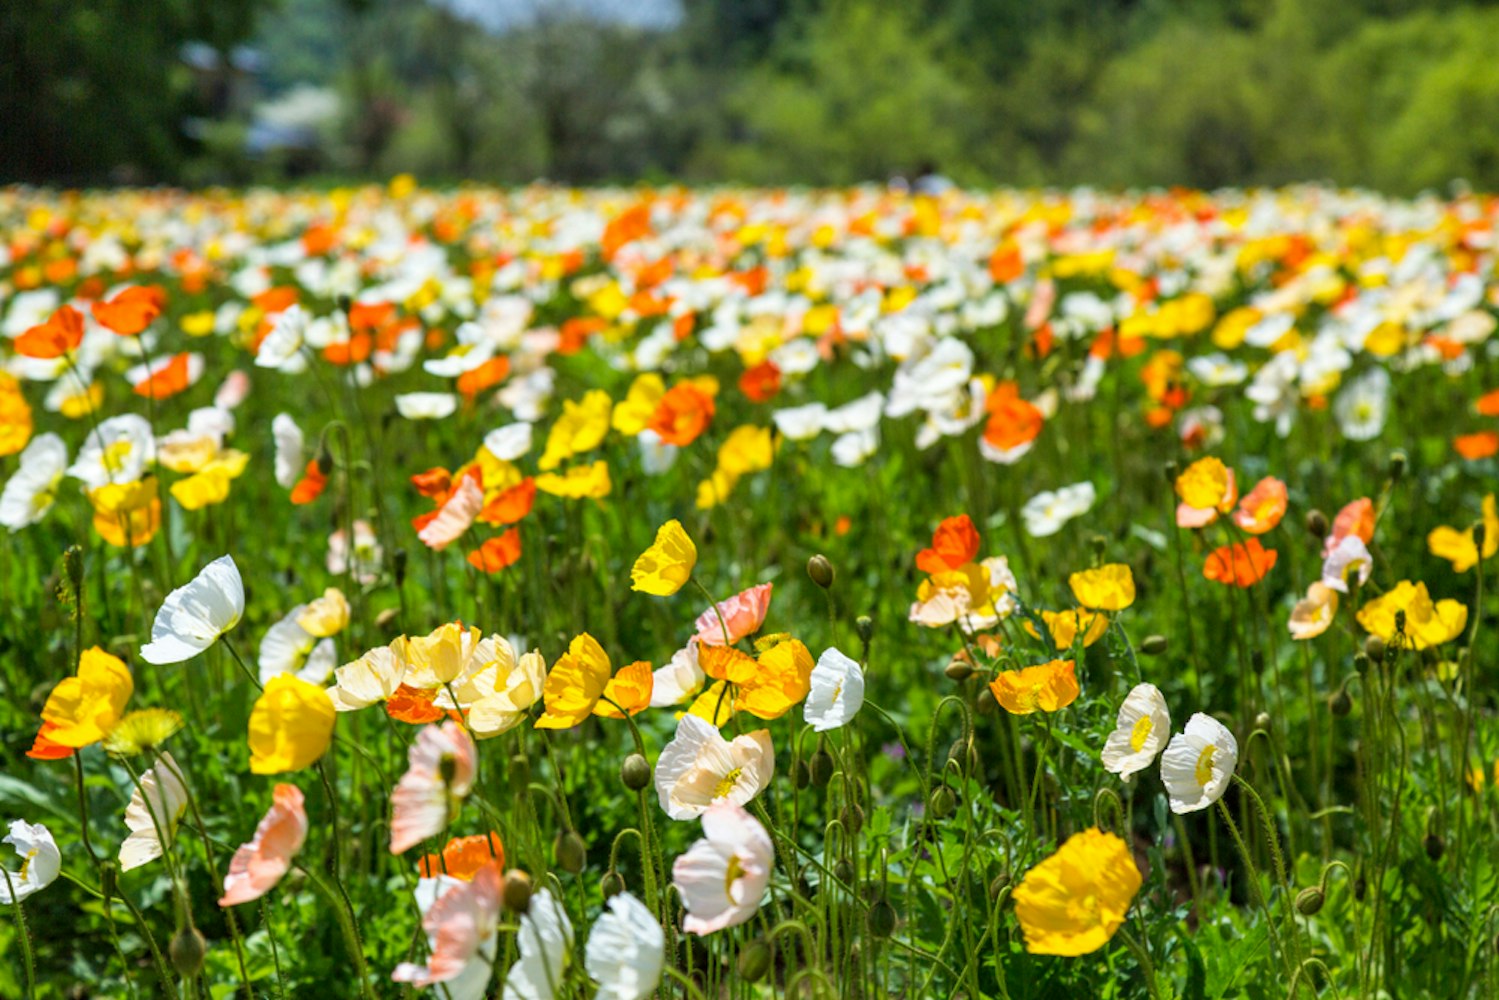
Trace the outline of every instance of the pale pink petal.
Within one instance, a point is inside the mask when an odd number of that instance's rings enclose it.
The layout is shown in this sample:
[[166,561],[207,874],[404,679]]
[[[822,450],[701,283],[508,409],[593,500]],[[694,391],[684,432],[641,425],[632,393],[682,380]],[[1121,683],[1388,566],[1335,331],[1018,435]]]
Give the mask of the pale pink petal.
[[1184,503],[1179,503],[1177,507],[1176,520],[1178,527],[1192,529],[1203,527],[1213,522],[1218,517],[1218,512],[1212,508],[1197,508]]
[[728,644],[732,644],[759,630],[765,619],[772,594],[772,583],[766,583],[748,589],[724,601],[717,602],[717,611],[711,607],[696,619],[697,637],[699,643],[716,646],[725,645],[724,626],[728,628]]
[[[475,748],[471,739],[460,724],[449,721],[440,726],[426,726],[408,751],[409,767],[392,792],[391,853],[400,854],[446,828],[449,820],[450,800],[466,796],[472,786],[475,770]],[[445,783],[442,772],[444,759],[451,760],[451,784]]]
[[482,487],[470,476],[466,476],[445,502],[436,516],[418,532],[418,538],[432,549],[440,551],[465,533],[484,506],[484,495]]
[[306,839],[308,824],[303,794],[295,785],[277,784],[274,789],[272,805],[259,824],[252,839],[236,850],[224,881],[224,896],[218,901],[221,908],[258,899],[272,889],[290,868],[292,857],[299,851]]

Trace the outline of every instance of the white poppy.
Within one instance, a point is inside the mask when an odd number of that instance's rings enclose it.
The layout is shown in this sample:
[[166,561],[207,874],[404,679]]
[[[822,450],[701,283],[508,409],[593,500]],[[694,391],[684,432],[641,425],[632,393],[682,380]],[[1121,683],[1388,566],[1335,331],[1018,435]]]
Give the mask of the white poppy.
[[1329,552],[1324,560],[1321,582],[1333,591],[1345,594],[1349,592],[1349,581],[1356,581],[1361,587],[1368,579],[1372,570],[1372,557],[1362,538],[1355,534],[1349,534],[1342,537]]
[[804,719],[817,733],[838,728],[849,722],[862,706],[864,698],[864,674],[858,663],[837,649],[830,647],[822,653],[810,676],[810,691],[804,705]]
[[261,641],[258,653],[259,676],[262,685],[278,674],[294,673],[303,680],[320,685],[326,682],[336,663],[336,652],[331,638],[318,639],[297,621],[307,609],[308,605],[299,603],[269,629]]
[[874,427],[866,430],[852,431],[841,434],[834,442],[831,450],[834,461],[841,467],[851,468],[860,466],[878,450],[880,439],[878,430]]
[[673,863],[673,883],[680,895],[686,914],[682,928],[689,933],[704,935],[744,923],[755,915],[768,884],[774,859],[773,843],[763,825],[740,806],[725,801],[704,812],[702,819],[704,836]]
[[815,437],[822,432],[828,409],[824,403],[811,403],[805,405],[777,410],[773,412],[772,419],[781,434],[789,440],[807,440]]
[[608,908],[595,923],[588,940],[585,952],[585,968],[589,976],[600,984],[596,1000],[642,1000],[653,993],[660,981],[664,959],[664,934],[654,915],[637,899],[627,892],[620,892],[609,899]]
[[686,646],[676,652],[668,663],[654,671],[650,707],[667,707],[681,703],[700,691],[707,677],[699,665],[697,639],[693,636]]
[[1142,682],[1131,690],[1118,710],[1115,730],[1108,736],[1101,755],[1105,769],[1126,779],[1151,765],[1165,744],[1170,732],[1170,716],[1164,697],[1154,685]]
[[242,578],[231,556],[225,555],[209,564],[193,580],[169,593],[157,614],[152,627],[152,641],[140,648],[141,657],[152,664],[168,664],[186,661],[207,649],[238,623],[243,613],[245,600]]
[[673,740],[662,750],[655,769],[655,782],[661,807],[673,820],[699,817],[711,806],[724,801],[739,805],[749,801],[770,782],[774,771],[774,751],[768,730],[763,729],[728,740],[708,721],[691,714],[682,717]]
[[1334,401],[1333,411],[1344,437],[1350,440],[1365,441],[1377,438],[1384,428],[1388,407],[1390,376],[1383,367],[1375,367],[1343,388]]
[[649,475],[654,476],[661,475],[670,470],[675,463],[680,446],[664,443],[657,432],[649,428],[645,428],[635,437],[640,452],[642,468]]
[[94,432],[88,435],[74,463],[68,470],[69,475],[79,479],[91,490],[112,483],[127,483],[139,480],[154,457],[154,438],[149,421],[137,414],[123,414],[103,420]]
[[484,439],[484,445],[495,457],[504,461],[516,461],[531,450],[533,435],[533,424],[523,421],[517,421],[489,432]]
[[1066,523],[1090,510],[1096,499],[1096,492],[1091,482],[1082,482],[1053,491],[1044,491],[1031,498],[1024,506],[1021,511],[1028,534],[1034,537],[1046,537],[1056,534]]
[[272,320],[270,330],[260,344],[254,361],[257,367],[279,369],[289,367],[288,363],[298,358],[308,331],[310,318],[300,305],[294,304],[276,315]]
[[272,420],[272,433],[275,447],[274,474],[277,484],[285,489],[292,489],[302,476],[306,464],[304,434],[290,414],[280,413]]
[[187,807],[187,792],[179,776],[180,770],[169,753],[161,752],[158,765],[143,772],[126,810],[125,821],[130,833],[121,845],[118,856],[121,869],[127,871],[141,866],[161,856],[163,852],[162,836],[170,843],[174,837],[177,826]]
[[878,391],[873,391],[842,406],[827,411],[823,419],[823,428],[835,434],[846,434],[874,430],[879,424],[885,402],[884,396]]
[[58,435],[49,432],[34,437],[19,456],[19,468],[6,484],[0,496],[0,524],[15,532],[42,520],[53,505],[58,487],[67,469],[68,458],[66,445]]
[[457,410],[457,396],[451,393],[431,392],[414,392],[395,396],[396,407],[401,416],[411,420],[440,419],[446,418]]
[[520,955],[506,976],[501,1000],[549,1000],[563,994],[564,978],[574,937],[572,925],[564,909],[548,889],[543,888],[532,895],[527,912],[521,916],[516,936]]
[[10,823],[8,835],[1,842],[12,845],[22,860],[20,869],[16,872],[7,868],[0,876],[0,904],[8,905],[25,899],[51,884],[60,872],[60,852],[49,830],[41,824],[31,824],[21,820],[15,820]]
[[1199,712],[1194,714],[1186,725],[1185,732],[1174,735],[1161,758],[1161,775],[1168,792],[1171,809],[1177,814],[1207,809],[1223,795],[1235,770],[1238,757],[1238,744],[1233,734],[1215,718]]
[[360,519],[353,524],[353,550],[351,554],[347,533],[341,527],[329,536],[325,565],[329,573],[339,576],[351,571],[355,580],[362,584],[374,583],[378,578],[383,552],[371,525],[367,521]]

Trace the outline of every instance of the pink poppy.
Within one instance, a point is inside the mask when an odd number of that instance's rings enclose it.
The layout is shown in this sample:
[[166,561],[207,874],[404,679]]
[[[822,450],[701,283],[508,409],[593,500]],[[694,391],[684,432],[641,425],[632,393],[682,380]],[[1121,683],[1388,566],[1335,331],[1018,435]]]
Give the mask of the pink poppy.
[[274,788],[272,805],[260,822],[251,840],[238,848],[231,861],[229,871],[224,880],[224,894],[219,901],[221,908],[255,900],[269,892],[289,870],[292,858],[304,844],[309,826],[305,810],[303,793],[295,785],[279,783]]
[[251,387],[248,375],[243,370],[232,370],[217,390],[214,399],[214,406],[221,409],[232,410],[238,407],[248,395]]
[[[730,645],[759,630],[766,616],[772,593],[772,583],[766,583],[747,589],[724,601],[717,602],[717,611],[711,607],[696,619],[697,637],[699,643],[713,646]],[[724,633],[725,625],[728,630],[727,642]]]
[[440,551],[464,534],[484,507],[484,494],[482,486],[471,476],[465,476],[459,485],[446,500],[433,518],[418,532],[418,538],[430,548]]
[[1274,477],[1265,477],[1258,482],[1251,491],[1243,496],[1233,514],[1234,523],[1245,532],[1256,535],[1267,533],[1279,524],[1287,508],[1288,493],[1286,483]]
[[409,767],[392,792],[391,853],[399,854],[444,830],[460,802],[471,790],[475,775],[476,748],[466,731],[458,723],[450,721],[440,726],[433,725],[423,728],[408,752]]
[[1356,581],[1361,586],[1367,581],[1372,570],[1372,557],[1363,540],[1357,534],[1347,534],[1327,553],[1323,565],[1321,582],[1335,592],[1349,593],[1349,581]]
[[742,807],[729,802],[723,802],[708,809],[702,816],[704,836],[673,864],[673,883],[679,891],[686,914],[682,927],[689,933],[703,935],[744,923],[755,916],[768,883],[774,859],[773,845],[765,828]]
[[418,904],[423,908],[423,929],[428,938],[430,953],[425,966],[407,962],[399,964],[392,972],[392,981],[412,984],[420,988],[448,982],[451,996],[483,996],[489,980],[496,947],[503,882],[499,862],[488,862],[467,882],[445,876],[420,880],[417,889]]

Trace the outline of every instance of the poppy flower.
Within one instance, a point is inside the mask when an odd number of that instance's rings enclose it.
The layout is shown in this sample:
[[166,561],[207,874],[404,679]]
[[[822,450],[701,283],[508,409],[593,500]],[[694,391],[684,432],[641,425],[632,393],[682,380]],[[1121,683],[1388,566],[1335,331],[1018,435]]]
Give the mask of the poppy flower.
[[740,806],[731,802],[723,802],[704,812],[702,818],[704,836],[675,861],[672,869],[673,881],[686,911],[682,928],[689,934],[704,935],[745,923],[754,917],[768,885],[774,859],[774,848],[770,836],[761,824]]
[[418,538],[431,549],[440,552],[464,534],[472,524],[484,507],[484,493],[477,476],[469,475],[464,477],[438,509],[435,516],[426,522],[418,532]]
[[733,706],[735,711],[743,711],[764,720],[772,720],[780,717],[809,695],[814,662],[809,650],[800,640],[788,639],[763,650],[757,657],[755,674],[749,681],[738,686]]
[[1366,545],[1372,542],[1375,524],[1374,507],[1371,499],[1366,497],[1354,500],[1344,506],[1334,518],[1329,534],[1324,543],[1324,556],[1330,553],[1342,539],[1350,535],[1356,536]]
[[171,592],[163,602],[153,623],[151,641],[141,648],[139,655],[149,663],[164,664],[182,662],[200,654],[237,625],[244,612],[245,599],[243,583],[233,558],[226,555],[212,562],[187,584]]
[[336,715],[332,700],[323,688],[291,673],[282,673],[269,678],[252,708],[248,726],[251,772],[257,774],[274,774],[303,769],[317,762],[327,750],[331,742]]
[[654,679],[651,664],[647,661],[637,661],[621,668],[607,683],[600,699],[593,708],[593,714],[601,717],[619,719],[626,714],[633,716],[650,706]]
[[1175,489],[1180,501],[1178,505],[1176,518],[1178,526],[1184,528],[1200,528],[1215,521],[1219,514],[1231,511],[1239,499],[1234,474],[1220,459],[1208,456],[1194,462],[1179,474],[1175,482]]
[[1161,759],[1161,776],[1167,790],[1171,811],[1180,814],[1208,808],[1222,796],[1236,768],[1238,757],[1238,744],[1232,733],[1214,718],[1201,712],[1193,714],[1184,731],[1173,736]]
[[1069,575],[1069,585],[1078,603],[1085,608],[1102,611],[1121,611],[1131,606],[1137,596],[1131,569],[1127,564],[1112,563]]
[[1350,581],[1362,587],[1372,573],[1373,559],[1365,543],[1359,536],[1351,534],[1343,537],[1326,555],[1323,563],[1321,582],[1332,590],[1341,593],[1348,593]]
[[196,353],[180,352],[167,358],[133,368],[126,373],[127,380],[132,382],[134,394],[155,400],[164,400],[183,392],[194,384],[202,375],[204,368],[203,356]]
[[477,549],[467,554],[466,558],[469,563],[482,572],[489,574],[497,573],[517,562],[521,556],[521,540],[518,528],[511,528],[501,535],[488,539]]
[[[1454,572],[1463,573],[1478,563],[1480,554],[1476,539],[1475,526],[1471,525],[1462,531],[1446,526],[1435,528],[1428,536],[1428,547],[1432,554],[1451,562]],[[1482,556],[1484,560],[1492,559],[1499,551],[1499,511],[1494,493],[1484,496],[1482,504],[1483,541]]]
[[675,593],[689,580],[697,558],[695,545],[677,520],[672,519],[658,529],[654,543],[637,558],[631,570],[632,590],[658,596],[669,596]]
[[1104,947],[1123,924],[1143,880],[1128,846],[1116,835],[1092,828],[1070,836],[1055,852],[1029,870],[1014,891],[1015,914],[1020,924],[1028,953],[1063,956],[1087,955]]
[[433,725],[423,728],[408,750],[408,768],[392,793],[391,854],[400,854],[445,829],[472,788],[476,769],[476,748],[464,728],[456,722],[448,721],[439,726]]
[[1125,779],[1150,766],[1165,745],[1170,733],[1170,716],[1164,697],[1154,685],[1141,683],[1131,690],[1118,710],[1115,729],[1109,735],[1100,756],[1105,769]]
[[689,713],[680,719],[674,738],[662,750],[654,771],[654,781],[661,807],[673,820],[699,817],[712,806],[724,802],[742,806],[770,784],[774,771],[775,756],[768,729],[763,729],[727,740],[713,724]]
[[660,981],[665,958],[664,932],[653,913],[629,892],[621,892],[609,898],[606,909],[593,926],[585,949],[585,971],[599,986],[596,1000],[641,1000],[654,994]]
[[669,707],[680,703],[695,694],[702,688],[706,675],[700,664],[698,643],[695,636],[689,639],[686,646],[674,653],[669,662],[653,672],[651,707]]
[[[548,889],[544,888],[532,894],[527,911],[521,915],[516,933],[519,957],[507,972],[501,1000],[550,1000],[559,995],[555,985],[563,983],[574,939],[573,928],[564,908]],[[453,1000],[471,1000],[454,994]],[[470,999],[479,1000],[482,991]]]
[[537,488],[535,479],[527,477],[519,483],[498,492],[492,499],[487,500],[485,505],[476,518],[481,522],[494,525],[508,525],[517,523],[526,517],[532,509]]
[[1296,603],[1293,608],[1288,623],[1288,630],[1294,640],[1308,640],[1324,633],[1332,623],[1336,615],[1339,602],[1338,591],[1318,580],[1309,586],[1306,597]]
[[958,569],[974,560],[978,554],[981,538],[969,515],[961,514],[943,520],[934,532],[932,545],[918,554],[916,558],[916,567],[929,574]]
[[858,663],[835,648],[829,647],[819,658],[809,677],[810,689],[804,708],[804,719],[817,733],[839,728],[852,720],[862,706],[864,699],[864,673]]
[[1451,641],[1461,635],[1467,623],[1468,609],[1458,601],[1449,599],[1433,602],[1424,583],[1403,580],[1380,596],[1364,604],[1357,613],[1357,620],[1365,630],[1392,645],[1402,633],[1397,628],[1397,612],[1404,612],[1405,625],[1403,635],[1405,643],[1418,651]]
[[1277,550],[1265,550],[1257,538],[1251,538],[1244,542],[1220,547],[1208,555],[1202,574],[1207,579],[1228,585],[1244,588],[1252,586],[1263,578],[1275,564],[1278,558]]
[[494,863],[503,869],[505,854],[499,834],[492,832],[487,835],[481,834],[450,839],[443,849],[441,855],[428,854],[419,861],[418,870],[421,878],[430,879],[442,876],[464,881],[471,881],[476,873],[486,865]]
[[83,338],[84,322],[82,314],[72,307],[65,305],[56,310],[46,322],[27,328],[12,342],[16,353],[26,357],[44,360],[63,357],[70,354],[78,348]]
[[980,442],[981,452],[986,459],[1004,464],[1012,464],[1028,452],[1042,429],[1045,418],[1038,407],[1020,397],[1017,384],[1003,381],[985,398],[985,406],[988,416]]
[[166,303],[166,293],[160,286],[132,286],[121,291],[112,300],[92,303],[91,309],[94,319],[102,325],[121,336],[134,336],[145,330],[162,312]]
[[583,632],[573,639],[566,654],[559,658],[547,676],[543,692],[545,711],[534,726],[541,729],[567,729],[579,725],[592,713],[611,676],[611,665],[607,654],[591,635]]
[[169,843],[174,839],[177,826],[187,807],[187,793],[177,764],[169,753],[163,752],[157,757],[157,764],[142,773],[125,812],[125,822],[129,833],[119,849],[118,860],[123,871],[129,871],[162,856],[164,847],[161,838],[165,837]]
[[403,961],[392,972],[392,981],[423,988],[437,985],[439,994],[458,1000],[478,1000],[487,994],[497,949],[499,919],[502,903],[503,878],[499,864],[489,863],[480,868],[468,881],[445,877],[421,880],[417,887],[418,904],[422,911],[422,927],[428,941],[429,952],[425,966]]
[[38,435],[26,445],[19,458],[19,467],[6,483],[0,495],[0,525],[9,528],[12,533],[41,521],[51,509],[68,465],[67,447],[59,436],[50,432]]
[[662,396],[647,426],[666,444],[684,446],[697,439],[707,427],[715,414],[715,403],[710,395],[692,383],[684,382],[674,386]]
[[1464,460],[1475,461],[1499,454],[1499,431],[1483,431],[1459,436],[1453,438],[1453,447]]
[[278,783],[273,788],[273,803],[258,825],[252,838],[235,851],[224,879],[224,893],[217,903],[221,908],[255,900],[272,890],[290,868],[292,858],[304,844],[309,826],[302,791],[293,785]]
[[56,879],[61,870],[61,854],[50,831],[44,825],[15,820],[10,823],[7,836],[1,842],[11,844],[23,861],[18,872],[7,869],[0,876],[0,904],[9,905],[16,904],[47,887]]
[[1038,711],[1055,712],[1073,703],[1080,693],[1075,674],[1076,666],[1075,661],[1058,659],[1046,663],[1015,670],[1001,672],[988,686],[1001,707],[1012,714],[1023,715]]
[[781,391],[781,371],[772,361],[767,360],[748,368],[741,374],[738,384],[741,392],[753,402],[760,403],[768,402]]
[[612,489],[608,465],[605,461],[599,460],[591,464],[574,466],[562,474],[548,473],[535,477],[536,488],[548,494],[574,499],[590,498],[599,499],[608,496]]
[[538,463],[539,469],[545,472],[555,469],[565,461],[594,449],[602,443],[610,427],[612,402],[608,394],[601,390],[590,390],[578,401],[564,400],[562,414],[552,425],[543,454]]
[[732,645],[760,629],[767,614],[773,588],[772,583],[765,583],[747,589],[726,600],[720,601],[699,615],[695,622],[697,642],[705,646]]
[[1287,505],[1287,486],[1283,481],[1273,477],[1265,477],[1240,499],[1238,507],[1233,514],[1233,520],[1241,530],[1254,535],[1265,534],[1279,524],[1285,513]]
[[121,717],[133,690],[133,680],[123,661],[96,646],[81,652],[76,675],[60,681],[51,691],[41,713],[42,720],[50,725],[46,734],[49,742],[71,748],[80,748],[103,740]]
[[[1039,614],[1051,637],[1053,646],[1058,650],[1069,650],[1081,635],[1084,647],[1091,646],[1107,632],[1109,620],[1106,614],[1079,608],[1065,611],[1038,610]],[[1026,632],[1037,638],[1041,638],[1030,620],[1021,623]]]

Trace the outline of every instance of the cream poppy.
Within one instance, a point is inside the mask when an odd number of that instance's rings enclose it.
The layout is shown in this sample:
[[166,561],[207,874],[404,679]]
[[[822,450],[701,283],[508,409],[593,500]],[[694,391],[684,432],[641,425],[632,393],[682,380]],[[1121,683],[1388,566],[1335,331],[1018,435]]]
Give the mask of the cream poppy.
[[804,705],[804,719],[817,733],[838,728],[849,722],[859,710],[864,700],[864,673],[858,663],[835,648],[830,647],[822,653],[810,675],[810,692]]
[[259,823],[251,840],[240,846],[232,857],[228,873],[224,880],[224,894],[218,902],[221,908],[259,899],[273,888],[290,868],[292,858],[304,844],[309,826],[302,791],[293,785],[278,782],[273,791],[273,804]]
[[316,684],[323,684],[333,672],[336,661],[336,651],[331,639],[320,640],[301,625],[300,620],[308,605],[297,605],[268,629],[260,644],[258,655],[259,676],[262,685],[278,674],[293,673],[304,680]]
[[1153,684],[1143,683],[1134,687],[1125,698],[1116,716],[1116,727],[1107,739],[1101,755],[1105,769],[1126,779],[1152,764],[1169,737],[1171,723],[1168,709],[1162,693]]
[[280,413],[272,420],[272,435],[275,448],[274,457],[274,476],[278,485],[287,490],[292,489],[302,476],[306,465],[304,435],[294,419],[289,414]]
[[675,737],[662,751],[655,768],[655,781],[661,807],[673,820],[699,817],[711,806],[724,801],[739,805],[749,801],[770,783],[774,770],[774,751],[768,730],[764,729],[727,741],[708,720],[689,714],[679,721]]
[[238,624],[243,613],[245,600],[242,578],[231,556],[225,555],[209,564],[192,581],[168,594],[156,616],[152,628],[152,640],[141,648],[139,655],[148,662],[159,665],[183,662],[200,654]]
[[0,875],[0,904],[8,905],[23,900],[47,887],[56,879],[61,869],[61,855],[52,835],[44,825],[28,823],[22,820],[15,820],[10,823],[8,835],[1,842],[12,845],[22,860],[19,870],[5,869]]
[[164,847],[161,837],[165,837],[169,844],[173,840],[177,826],[187,807],[187,792],[176,763],[169,753],[161,752],[156,766],[143,772],[126,810],[125,823],[130,832],[120,847],[118,859],[122,870],[129,871],[162,856]]
[[682,927],[688,933],[703,935],[744,923],[756,914],[769,881],[774,859],[773,843],[763,825],[736,803],[722,802],[702,814],[704,836],[673,863],[673,881],[686,911]]
[[1294,640],[1307,640],[1323,634],[1335,619],[1339,603],[1338,592],[1324,582],[1318,581],[1309,586],[1306,597],[1296,603],[1292,610],[1288,623],[1288,630]]
[[1238,745],[1233,733],[1211,716],[1198,712],[1191,717],[1184,732],[1174,735],[1161,758],[1161,776],[1167,790],[1172,811],[1179,814],[1206,809],[1221,798],[1233,775],[1238,760]]

